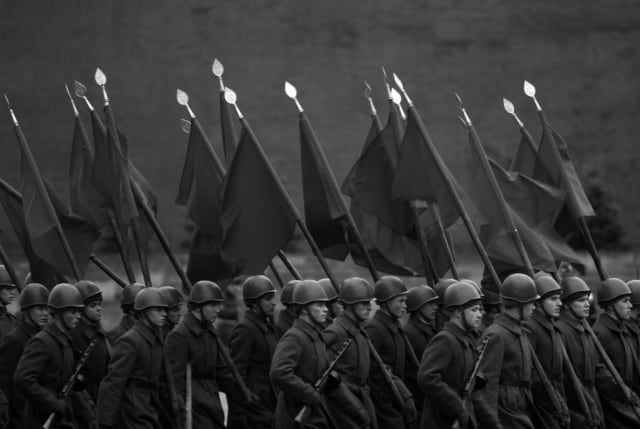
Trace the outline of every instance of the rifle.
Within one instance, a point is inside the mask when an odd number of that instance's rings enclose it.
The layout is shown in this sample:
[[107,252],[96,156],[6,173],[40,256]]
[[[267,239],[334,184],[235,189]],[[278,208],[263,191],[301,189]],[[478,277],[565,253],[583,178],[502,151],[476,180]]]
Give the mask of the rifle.
[[224,361],[226,366],[230,369],[235,382],[239,387],[247,403],[253,402],[253,394],[246,385],[237,368],[231,358],[227,349],[219,338],[216,334],[216,342],[218,346],[219,352]]
[[530,342],[529,345],[532,361],[545,390],[545,392],[551,401],[556,413],[555,416],[561,427],[568,427],[569,421],[565,421],[562,416],[568,414],[561,404],[556,392],[542,366]]
[[371,355],[381,371],[385,380],[389,387],[392,395],[391,399],[395,407],[399,409],[404,411],[405,404],[403,399],[389,371],[386,367],[382,359],[369,338],[367,338],[367,341]]
[[589,324],[583,320],[583,327],[592,338],[595,346],[605,365],[622,391],[627,401],[630,405],[636,416],[640,420],[640,409],[631,403],[631,390],[626,385],[612,362]]
[[561,343],[561,348],[563,359],[567,373],[575,391],[577,399],[579,403],[580,407],[583,411],[590,427],[596,427],[591,410],[591,409],[584,395],[583,386],[578,377],[569,358],[568,354],[564,345],[564,343]]
[[[486,350],[489,339],[488,337],[484,337],[479,347],[478,355],[471,373],[468,378],[464,385],[461,396],[465,409],[469,399],[470,395],[474,388],[476,383],[476,378]],[[461,426],[457,419],[452,426],[452,429],[457,429]]]
[[[349,337],[344,342],[325,371],[318,380],[314,383],[314,387],[317,392],[321,392],[325,387],[330,376],[339,360],[353,341],[353,337]],[[311,407],[305,404],[297,414],[294,420],[297,426],[301,428],[304,427],[306,421],[311,411]]]
[[[75,382],[79,378],[80,373],[93,349],[96,345],[99,339],[94,338],[89,344],[83,353],[77,365],[75,370],[63,387],[60,393],[59,398],[64,398],[68,396]],[[55,412],[52,412],[47,419],[43,425],[43,429],[49,429],[55,417]]]

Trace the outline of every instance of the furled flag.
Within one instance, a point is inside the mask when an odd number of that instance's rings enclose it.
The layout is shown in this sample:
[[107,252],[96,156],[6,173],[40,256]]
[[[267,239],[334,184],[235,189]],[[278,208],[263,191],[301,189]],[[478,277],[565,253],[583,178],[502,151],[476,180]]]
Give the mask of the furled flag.
[[221,189],[221,217],[223,229],[223,239],[221,250],[223,258],[234,274],[254,274],[263,273],[270,260],[292,239],[295,228],[296,220],[282,191],[272,175],[269,167],[262,156],[258,141],[246,122],[242,120],[242,129],[239,143]]

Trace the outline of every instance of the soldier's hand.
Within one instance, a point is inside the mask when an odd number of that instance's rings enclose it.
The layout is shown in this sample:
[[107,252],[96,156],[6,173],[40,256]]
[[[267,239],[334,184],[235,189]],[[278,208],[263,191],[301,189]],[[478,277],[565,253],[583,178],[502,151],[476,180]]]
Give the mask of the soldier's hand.
[[640,399],[636,393],[632,391],[629,391],[629,402],[635,407],[636,407],[640,408]]

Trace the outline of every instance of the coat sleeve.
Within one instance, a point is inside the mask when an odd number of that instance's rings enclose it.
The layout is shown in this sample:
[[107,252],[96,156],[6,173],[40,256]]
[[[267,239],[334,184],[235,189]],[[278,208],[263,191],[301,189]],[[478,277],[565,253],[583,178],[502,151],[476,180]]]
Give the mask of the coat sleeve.
[[455,346],[443,335],[437,335],[432,341],[423,354],[417,377],[418,385],[422,392],[434,403],[434,408],[440,409],[440,412],[453,418],[458,415],[463,411],[464,407],[462,400],[458,394],[446,383],[443,377],[452,362],[453,364],[456,359],[453,353]]
[[229,339],[229,348],[231,357],[236,367],[242,378],[246,381],[248,376],[248,370],[250,357],[252,356],[253,344],[253,336],[249,327],[243,323],[238,323],[232,328]]
[[341,344],[339,332],[333,324],[323,330],[322,335],[323,342],[325,343],[329,357],[332,360]]
[[484,333],[488,340],[484,357],[479,368],[478,374],[486,379],[486,386],[478,393],[489,409],[496,413],[498,409],[498,394],[500,374],[501,374],[504,354],[504,346],[503,339],[498,335],[490,331]]
[[113,349],[113,353],[107,374],[100,385],[96,410],[99,425],[112,426],[117,412],[120,407],[120,403],[123,392],[130,378],[136,363],[137,354],[137,350],[133,339],[127,336],[123,336],[118,339]]
[[20,392],[31,402],[47,413],[55,412],[61,414],[65,412],[66,408],[66,404],[64,400],[57,398],[55,393],[42,386],[39,382],[40,375],[43,371],[47,364],[48,359],[47,346],[41,337],[33,337],[27,344],[23,354],[18,364],[14,378],[16,389]]
[[313,407],[317,406],[320,402],[321,397],[311,384],[307,383],[295,374],[295,370],[302,356],[302,345],[294,335],[289,335],[290,331],[289,330],[277,345],[274,355],[270,372],[270,377],[272,384],[284,392],[286,396],[293,398],[305,404]]
[[174,329],[167,335],[165,346],[169,364],[175,385],[176,392],[179,398],[179,403],[184,403],[186,387],[186,366],[189,361],[188,357],[189,351],[188,341],[182,334],[179,329]]

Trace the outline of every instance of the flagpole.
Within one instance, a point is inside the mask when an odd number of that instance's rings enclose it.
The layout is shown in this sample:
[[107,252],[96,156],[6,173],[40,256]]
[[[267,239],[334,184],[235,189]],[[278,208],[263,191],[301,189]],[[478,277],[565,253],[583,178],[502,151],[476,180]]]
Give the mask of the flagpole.
[[430,207],[433,213],[434,219],[436,223],[436,226],[443,244],[446,254],[447,259],[451,272],[452,278],[459,280],[460,276],[458,272],[457,267],[451,246],[442,222],[438,204],[435,201],[430,203]]
[[534,277],[535,273],[518,230],[516,227],[511,214],[497,182],[494,174],[490,166],[485,152],[480,139],[464,106],[460,97],[455,93],[461,110],[463,114],[463,120],[466,130],[471,136],[472,150],[476,151],[482,167],[486,176],[489,180],[491,188],[495,196],[509,233],[513,240],[528,275]]
[[430,138],[425,138],[428,134],[420,116],[417,110],[408,96],[400,80],[395,75],[399,89],[403,92],[409,106],[409,110],[413,111],[417,124],[426,144],[427,149],[431,154],[436,163],[438,169],[444,180],[450,195],[451,195],[466,228],[477,251],[481,259],[485,265],[493,281],[498,288],[502,283],[476,231],[474,226],[453,184],[449,178],[445,173],[446,170],[444,162],[439,155],[435,147],[433,147]]
[[281,289],[284,287],[284,283],[282,278],[276,268],[273,262],[269,262],[268,266],[273,274]]
[[423,228],[420,222],[420,208],[426,208],[427,205],[425,201],[413,200],[410,203],[417,233],[419,238],[419,246],[423,264],[425,271],[425,278],[429,286],[434,286],[438,283],[439,279],[432,257],[427,245],[427,237]]
[[8,273],[15,286],[17,287],[19,291],[22,291],[24,286],[20,280],[14,268],[14,267],[5,251],[2,245],[0,243],[0,260],[7,270]]
[[27,162],[29,168],[33,174],[37,189],[45,203],[45,209],[48,213],[49,217],[54,221],[54,228],[69,261],[76,281],[80,280],[79,270],[69,244],[63,231],[59,220],[48,195],[36,164],[16,116],[10,105],[8,98],[5,96],[14,124],[14,128],[24,157]]
[[294,86],[285,81],[285,91],[287,95],[294,100],[299,112],[299,117],[300,121],[305,122],[309,125],[309,130],[312,136],[311,143],[319,156],[319,159],[322,164],[322,168],[328,172],[329,181],[334,193],[338,196],[337,200],[342,210],[345,214],[350,230],[354,237],[357,245],[365,259],[366,264],[373,280],[377,282],[379,278],[377,271],[359,230],[341,193],[333,172],[311,125],[306,116],[302,107],[296,98],[297,92]]
[[118,276],[110,267],[94,254],[90,254],[90,261],[92,262],[101,270],[115,282],[123,288],[127,286],[127,283]]
[[283,263],[287,268],[295,280],[302,280],[302,277],[295,267],[289,260],[284,252],[285,251],[279,250],[278,252],[278,256]]

